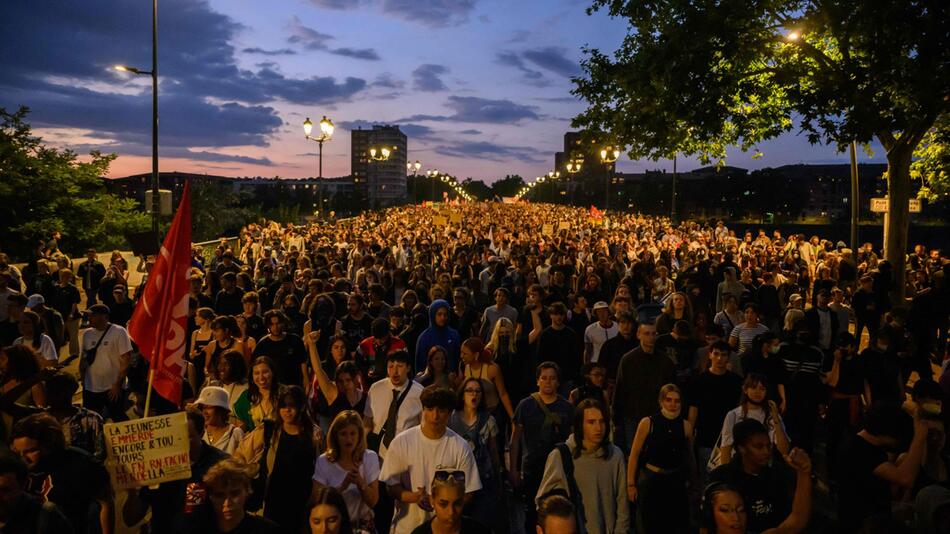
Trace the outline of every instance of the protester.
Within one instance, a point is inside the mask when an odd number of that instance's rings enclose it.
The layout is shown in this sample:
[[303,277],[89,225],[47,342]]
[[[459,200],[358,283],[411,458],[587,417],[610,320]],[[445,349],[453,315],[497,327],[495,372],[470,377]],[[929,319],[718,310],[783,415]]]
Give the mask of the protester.
[[431,493],[427,496],[432,509],[433,519],[415,528],[411,534],[492,534],[492,530],[482,523],[474,519],[469,515],[463,515],[463,506],[466,495],[465,475],[463,471],[437,471],[431,483]]
[[687,490],[692,442],[693,427],[681,414],[682,396],[680,389],[674,384],[666,384],[660,388],[658,399],[661,413],[651,415],[640,420],[633,439],[626,469],[626,493],[629,501],[637,503],[636,530],[642,532],[653,532],[661,530],[669,532],[688,532],[689,515]]
[[511,484],[525,501],[526,530],[530,530],[534,523],[535,502],[543,473],[546,459],[556,444],[566,440],[571,431],[570,423],[574,413],[574,406],[557,394],[559,386],[559,368],[554,362],[543,362],[537,367],[536,376],[538,391],[520,402],[515,411],[510,442],[510,470]]
[[202,389],[198,398],[194,405],[201,413],[204,419],[205,432],[202,440],[229,455],[233,454],[244,437],[244,432],[238,427],[230,423],[231,408],[227,390],[216,386],[209,386]]
[[590,399],[580,402],[575,411],[571,434],[563,444],[559,444],[548,456],[538,493],[538,499],[554,491],[560,491],[568,494],[575,506],[578,521],[583,527],[583,531],[593,534],[608,533],[626,533],[629,528],[628,506],[626,500],[626,469],[621,450],[610,442],[610,430],[609,417],[603,404],[599,400]]
[[483,488],[478,491],[466,506],[466,511],[469,516],[481,518],[487,523],[495,526],[497,531],[499,516],[497,512],[502,501],[503,486],[501,479],[503,464],[501,452],[498,446],[499,428],[486,403],[482,381],[472,376],[463,380],[458,390],[457,408],[453,412],[448,424],[449,428],[465,439],[473,453]]
[[391,326],[388,318],[377,318],[372,321],[371,329],[372,335],[360,341],[356,353],[356,360],[363,374],[370,382],[374,382],[386,376],[386,366],[388,362],[388,357],[391,353],[407,349],[406,343],[392,334]]
[[101,463],[84,450],[67,446],[61,425],[55,418],[47,414],[35,414],[17,422],[11,433],[11,452],[21,458],[29,470],[28,481],[24,490],[60,508],[72,526],[74,532],[100,531],[105,534],[114,533],[114,502],[108,473]]
[[[245,346],[239,338],[240,330],[233,316],[228,315],[215,317],[211,323],[211,327],[214,339],[205,346],[204,372],[205,382],[219,380],[216,375],[220,358],[224,352],[234,350],[246,354]],[[251,363],[248,358],[247,363]]]
[[770,440],[783,456],[789,453],[790,447],[790,442],[785,430],[776,402],[767,398],[767,380],[764,376],[752,373],[747,375],[742,385],[742,393],[738,407],[731,410],[725,416],[720,434],[717,458],[713,462],[715,466],[722,465],[731,461],[734,447],[733,440],[733,428],[737,422],[748,419],[756,419],[768,429]]
[[44,333],[40,316],[36,313],[30,310],[24,310],[21,314],[18,322],[19,332],[21,336],[13,341],[13,345],[24,345],[33,349],[40,354],[45,361],[54,364],[59,362],[58,353],[52,339]]
[[[238,402],[248,387],[248,373],[244,355],[235,350],[227,351],[220,357],[217,372],[218,380],[215,384],[226,391],[232,419],[238,421],[237,408]],[[249,406],[242,406],[243,411],[249,410]]]
[[754,339],[757,335],[769,332],[769,328],[759,322],[759,311],[758,306],[754,303],[747,303],[743,308],[744,322],[735,325],[729,335],[729,344],[739,352],[742,353],[748,350],[751,346]]
[[[333,368],[333,380],[324,368],[326,363],[321,363],[316,348],[320,331],[309,333],[306,339],[311,363],[318,388],[316,404],[319,408],[318,414],[328,422],[335,420],[339,413],[350,410],[354,410],[358,413],[363,413],[367,400],[367,394],[360,389],[359,378],[359,371],[355,362],[348,360],[341,362]],[[334,342],[335,351],[345,355],[345,341],[341,338]]]
[[207,359],[208,355],[205,349],[214,339],[212,324],[215,318],[214,311],[210,308],[201,307],[196,310],[194,320],[196,328],[191,335],[188,354],[189,368],[194,370],[189,376],[193,390],[200,390],[206,379]]
[[386,452],[391,442],[396,435],[419,424],[422,408],[420,397],[424,387],[409,378],[409,354],[403,350],[389,355],[387,367],[388,378],[375,383],[368,389],[363,422],[368,434],[371,449],[377,451],[382,458],[386,458]]
[[0,515],[0,522],[5,533],[42,534],[69,534],[75,531],[59,507],[52,503],[26,491],[29,478],[27,466],[18,457],[8,456],[0,456]]
[[[501,369],[497,363],[491,361],[489,352],[485,348],[480,338],[472,337],[462,342],[461,351],[462,361],[460,373],[460,379],[476,378],[481,384],[487,410],[498,418],[507,416],[508,420],[513,417],[514,411],[505,384]],[[499,406],[504,409],[504,414],[499,410]]]
[[68,446],[76,447],[84,450],[101,462],[106,458],[105,441],[103,430],[103,419],[99,414],[72,402],[75,394],[79,391],[79,383],[71,373],[57,372],[44,381],[49,414],[56,418],[63,430],[65,441]]
[[125,382],[132,352],[131,339],[125,328],[109,322],[109,308],[103,304],[96,304],[89,308],[86,313],[91,328],[84,331],[82,337],[83,353],[80,366],[80,372],[83,379],[83,405],[88,408],[116,422],[127,420]]
[[283,312],[275,310],[269,310],[265,315],[264,319],[268,329],[268,334],[259,340],[253,354],[254,357],[267,356],[275,363],[276,379],[279,383],[289,386],[294,385],[303,388],[306,392],[311,383],[309,374],[307,350],[299,335],[288,331],[289,320]]
[[151,517],[149,525],[152,532],[177,532],[184,528],[188,520],[193,519],[193,514],[208,504],[208,489],[204,477],[213,466],[227,457],[225,453],[204,441],[202,437],[205,433],[204,418],[200,413],[190,410],[186,412],[187,419],[191,476],[187,479],[164,482],[154,488],[148,487],[128,490],[122,513],[123,522],[130,526],[138,524],[151,508]]
[[729,411],[733,409],[736,401],[741,395],[743,381],[742,377],[728,370],[728,364],[731,347],[725,341],[717,341],[709,348],[708,366],[700,374],[693,378],[687,390],[688,412],[688,421],[695,430],[695,442],[697,461],[701,474],[705,474],[705,467],[709,461],[721,430],[723,421]]
[[445,474],[462,477],[466,495],[474,493],[482,488],[475,459],[466,441],[447,426],[456,399],[451,390],[429,385],[422,393],[420,400],[422,407],[421,424],[399,434],[391,442],[378,478],[386,484],[389,495],[395,500],[396,509],[392,522],[392,534],[407,534],[430,519],[433,507],[430,500],[432,481]]
[[425,368],[428,352],[431,347],[437,345],[446,349],[448,358],[448,368],[453,370],[458,368],[459,362],[459,355],[461,340],[457,331],[449,325],[449,319],[451,312],[451,308],[445,300],[437,299],[429,306],[429,327],[419,335],[416,345],[414,364],[417,372]]
[[269,519],[249,513],[245,510],[245,505],[251,494],[251,484],[253,467],[233,459],[225,459],[210,467],[203,478],[208,496],[206,502],[190,515],[185,527],[180,532],[187,534],[213,534],[238,533],[275,534],[282,532],[277,524]]
[[338,491],[346,505],[341,511],[355,528],[370,531],[374,530],[373,508],[379,500],[379,485],[380,461],[378,455],[367,447],[365,431],[359,412],[348,410],[339,413],[333,420],[327,433],[326,451],[317,458],[313,474],[313,494],[310,500],[319,499],[321,489],[326,488]]
[[457,381],[457,372],[448,369],[448,360],[446,351],[442,346],[435,345],[429,349],[427,360],[426,368],[416,375],[415,381],[424,387],[432,384],[451,388]]
[[576,534],[578,530],[576,512],[570,500],[561,495],[553,494],[539,500],[535,530],[535,534]]
[[299,386],[291,385],[282,391],[277,399],[278,421],[265,422],[248,435],[235,452],[234,458],[258,467],[254,482],[255,498],[263,509],[263,516],[278,523],[285,532],[299,532],[303,526],[303,519],[300,514],[311,491],[313,467],[316,458],[322,448],[323,436],[319,426],[315,425],[310,417],[305,394]]
[[247,390],[243,392],[235,403],[235,414],[242,424],[244,432],[250,432],[267,421],[278,421],[276,405],[285,387],[277,381],[275,365],[271,359],[265,356],[258,356],[251,365],[250,377]]
[[308,527],[306,531],[312,534],[353,534],[354,532],[351,521],[346,510],[346,505],[339,491],[333,488],[320,487],[316,489],[310,499],[306,515]]

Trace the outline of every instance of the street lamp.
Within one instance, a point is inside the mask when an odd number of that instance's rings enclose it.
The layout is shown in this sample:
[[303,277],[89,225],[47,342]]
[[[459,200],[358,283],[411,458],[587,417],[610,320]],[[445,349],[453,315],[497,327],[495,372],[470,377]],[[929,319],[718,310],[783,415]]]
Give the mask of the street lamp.
[[317,185],[321,220],[324,212],[322,173],[322,151],[323,143],[331,139],[335,129],[333,122],[324,115],[319,123],[320,133],[318,136],[311,136],[313,125],[312,121],[307,117],[303,124],[306,139],[312,141],[317,142],[319,146],[318,157],[318,183]]
[[431,183],[431,190],[432,202],[436,202],[436,194],[435,189],[436,181],[439,177],[439,173],[438,169],[433,169],[426,171],[426,176],[430,179]]
[[152,230],[157,246],[159,242],[158,229],[158,220],[160,209],[158,160],[158,100],[157,47],[157,0],[153,0],[152,5],[152,66],[151,71],[147,71],[122,65],[116,65],[115,69],[119,71],[128,72],[138,75],[149,75],[152,79],[152,205]]
[[396,146],[391,149],[388,147],[374,147],[369,148],[369,154],[371,159],[375,161],[387,161],[389,158],[392,152],[396,150]]
[[600,150],[600,158],[602,162],[609,165],[605,187],[605,211],[609,209],[609,193],[611,176],[613,175],[615,167],[615,162],[619,159],[620,153],[619,148],[608,146]]

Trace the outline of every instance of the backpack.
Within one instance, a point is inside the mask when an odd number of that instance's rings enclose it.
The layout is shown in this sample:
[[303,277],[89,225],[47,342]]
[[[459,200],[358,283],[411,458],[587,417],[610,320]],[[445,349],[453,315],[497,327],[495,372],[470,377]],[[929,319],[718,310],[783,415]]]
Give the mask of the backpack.
[[568,488],[566,493],[560,489],[555,489],[543,495],[539,500],[542,500],[553,495],[559,495],[568,498],[574,506],[576,512],[575,517],[578,527],[585,524],[582,496],[575,480],[574,471],[573,453],[568,445],[564,442],[560,442],[555,447],[559,454]]

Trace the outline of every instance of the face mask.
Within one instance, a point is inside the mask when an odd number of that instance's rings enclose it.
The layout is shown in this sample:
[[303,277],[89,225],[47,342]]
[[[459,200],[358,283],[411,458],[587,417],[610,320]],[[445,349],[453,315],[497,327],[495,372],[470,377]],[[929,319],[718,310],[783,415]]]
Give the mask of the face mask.
[[506,345],[509,343],[510,337],[511,336],[505,335],[501,335],[500,337],[499,335],[499,340],[502,344]]
[[942,408],[941,404],[929,402],[927,403],[920,404],[920,408],[927,414],[935,416],[940,415]]
[[676,419],[680,414],[680,410],[671,411],[663,408],[661,408],[661,414],[665,417],[669,419]]
[[771,354],[775,354],[779,353],[780,349],[780,345],[775,345],[770,348],[770,352]]

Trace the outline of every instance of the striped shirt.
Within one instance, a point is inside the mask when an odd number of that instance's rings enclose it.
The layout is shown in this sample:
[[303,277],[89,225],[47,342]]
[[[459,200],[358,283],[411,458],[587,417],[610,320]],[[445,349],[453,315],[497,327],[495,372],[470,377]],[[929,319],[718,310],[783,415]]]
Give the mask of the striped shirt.
[[769,332],[769,328],[759,322],[755,326],[749,327],[745,322],[735,325],[731,332],[730,337],[738,338],[738,344],[737,351],[741,354],[751,348],[753,340],[757,335]]

